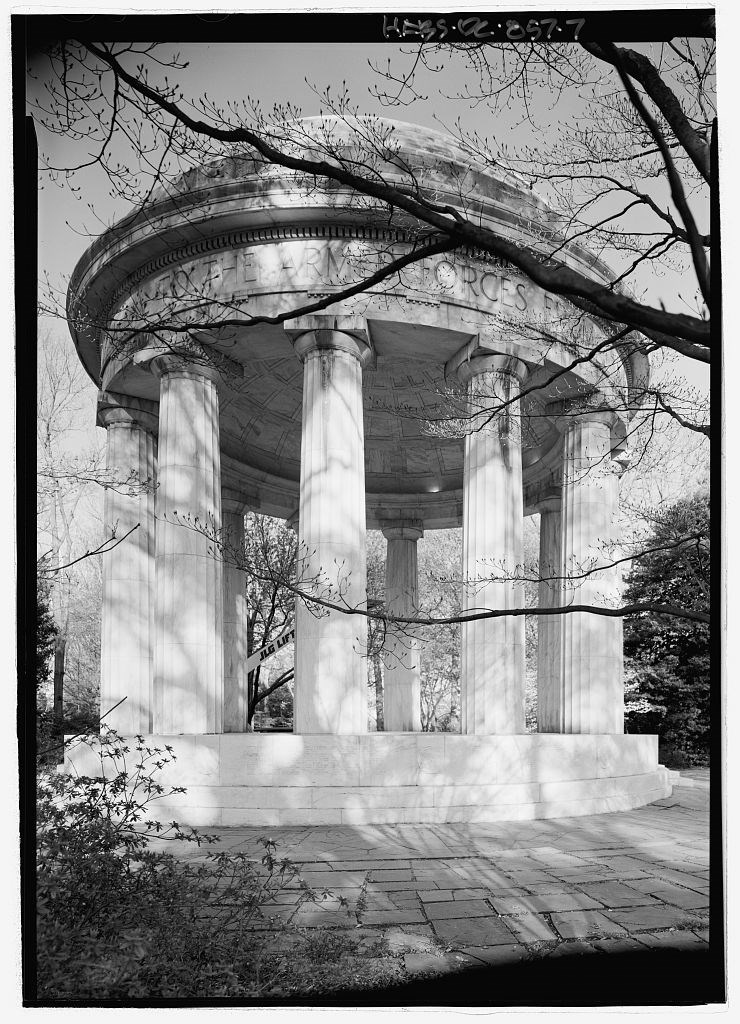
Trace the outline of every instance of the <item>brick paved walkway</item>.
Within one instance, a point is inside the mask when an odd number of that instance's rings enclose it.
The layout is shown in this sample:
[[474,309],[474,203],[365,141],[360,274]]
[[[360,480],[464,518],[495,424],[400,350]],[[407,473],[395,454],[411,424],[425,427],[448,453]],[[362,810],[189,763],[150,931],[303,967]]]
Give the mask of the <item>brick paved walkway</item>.
[[[213,829],[219,836],[219,847],[261,854],[259,838],[268,835],[277,843],[277,853],[300,865],[302,878],[314,889],[329,888],[334,895],[317,905],[302,905],[292,921],[303,928],[353,928],[353,937],[372,946],[383,936],[390,951],[403,955],[404,978],[449,972],[465,966],[512,963],[576,953],[707,949],[709,904],[708,829],[709,771],[693,771],[674,788],[673,796],[631,812],[528,822],[465,825],[248,828]],[[281,893],[260,927],[275,929],[291,914],[301,893],[297,886]],[[189,858],[204,855],[190,846],[181,854]],[[339,904],[339,896],[346,899],[350,913]]]

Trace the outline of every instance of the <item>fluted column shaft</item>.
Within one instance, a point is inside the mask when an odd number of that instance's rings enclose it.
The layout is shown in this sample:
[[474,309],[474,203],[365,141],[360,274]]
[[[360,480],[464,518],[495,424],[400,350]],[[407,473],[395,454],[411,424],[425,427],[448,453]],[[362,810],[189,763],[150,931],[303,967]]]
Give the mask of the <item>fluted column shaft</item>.
[[[520,411],[518,402],[511,403],[486,422],[474,415],[465,442],[463,518],[463,611],[522,607],[524,601],[523,584],[509,579],[491,582],[490,577],[520,574],[523,560],[523,510]],[[462,624],[461,690],[462,732],[475,734],[524,733],[525,648],[524,617],[499,617]],[[527,366],[511,356],[475,356],[457,370],[461,380],[467,380],[471,415],[517,398]]]
[[[537,720],[539,732],[560,732],[559,708],[561,703],[560,692],[560,677],[561,663],[560,652],[562,615],[539,615],[538,620],[537,680]],[[560,606],[562,599],[562,582],[559,578],[561,569],[560,547],[561,537],[561,506],[559,500],[540,505],[540,533],[538,603],[541,608]]]
[[161,734],[220,733],[223,727],[223,656],[222,623],[223,597],[222,560],[215,554],[213,540],[202,531],[212,533],[221,529],[221,504],[218,377],[207,365],[189,363],[182,357],[164,356],[154,359],[152,368],[160,377],[159,480],[157,499],[157,636],[154,683],[154,731]]
[[247,732],[248,702],[248,676],[246,665],[248,654],[248,614],[245,585],[245,574],[238,564],[243,551],[245,535],[243,502],[226,491],[222,491],[222,511],[225,552],[223,567],[223,589],[224,593],[223,612],[224,674],[224,732]]
[[[300,335],[293,345],[304,366],[297,578],[305,590],[349,608],[366,606],[365,486],[362,387],[362,363],[370,352],[366,344],[352,335],[333,330],[314,330]],[[298,600],[296,606],[294,729],[297,733],[355,734],[367,732],[367,668],[362,653],[365,619],[333,610],[321,610]]]
[[108,483],[104,500],[104,528],[106,537],[126,538],[106,553],[102,560],[103,588],[101,635],[101,715],[105,715],[105,722],[124,736],[149,733],[152,727],[152,692],[155,574],[155,522],[154,518],[156,471],[156,405],[104,392],[99,396],[98,423],[107,429],[106,467]]
[[[384,666],[383,709],[385,731],[421,731],[420,655],[419,642],[410,627],[395,628],[389,625],[384,642],[383,657]],[[412,616],[417,612],[418,592],[418,572],[417,543],[423,532],[420,522],[410,521],[383,526],[383,533],[387,541],[385,587],[387,611],[400,616]]]
[[[562,522],[561,533],[561,574],[565,579],[563,591],[564,603],[607,606],[619,604],[619,573],[613,568],[599,570],[600,565],[610,565],[614,559],[613,544],[618,503],[618,476],[610,454],[612,413],[604,409],[572,416],[564,435]],[[561,664],[562,704],[559,713],[560,731],[567,733],[622,733],[624,712],[621,619],[574,611],[562,617]]]

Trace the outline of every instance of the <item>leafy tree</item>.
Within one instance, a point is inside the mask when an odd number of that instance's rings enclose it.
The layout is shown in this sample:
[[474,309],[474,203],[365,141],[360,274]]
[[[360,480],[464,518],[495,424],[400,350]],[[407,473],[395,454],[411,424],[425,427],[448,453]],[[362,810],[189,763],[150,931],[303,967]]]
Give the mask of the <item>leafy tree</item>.
[[37,688],[46,683],[50,676],[50,659],[53,654],[56,634],[57,630],[50,607],[48,588],[41,583],[38,588],[37,597],[36,659],[36,678]]
[[37,589],[36,650],[36,706],[37,738],[40,750],[48,746],[53,718],[52,705],[46,687],[51,676],[51,660],[54,654],[57,630],[51,610],[47,583],[42,578],[39,582]]
[[[708,756],[710,690],[709,626],[705,624],[643,612],[625,620],[624,638],[627,673],[626,729],[630,732],[657,732],[661,737],[662,757],[678,766],[706,763]],[[709,501],[706,494],[700,493],[676,503],[655,515],[651,532],[644,545],[645,552],[628,577],[625,600],[675,601],[686,607],[701,611],[708,610],[710,577],[709,552]]]

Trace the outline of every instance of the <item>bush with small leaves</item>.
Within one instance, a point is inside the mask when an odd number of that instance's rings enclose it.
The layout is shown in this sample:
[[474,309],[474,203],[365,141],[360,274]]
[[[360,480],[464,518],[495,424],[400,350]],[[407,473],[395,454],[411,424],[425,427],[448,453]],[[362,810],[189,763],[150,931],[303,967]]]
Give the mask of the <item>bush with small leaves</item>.
[[264,939],[275,930],[255,932],[254,925],[288,929],[302,904],[327,898],[332,894],[310,890],[288,858],[278,858],[274,841],[262,838],[262,856],[252,858],[241,852],[206,852],[186,861],[149,847],[152,839],[193,843],[200,847],[217,839],[173,822],[166,826],[151,819],[151,804],[183,788],[165,788],[157,779],[162,767],[176,759],[172,748],[149,748],[139,736],[133,749],[109,729],[100,738],[86,739],[98,753],[101,777],[85,777],[45,771],[39,777],[37,910],[38,914],[37,997],[61,1002],[74,1000],[240,996],[251,997],[280,990],[290,974],[284,962],[270,953],[271,944]]

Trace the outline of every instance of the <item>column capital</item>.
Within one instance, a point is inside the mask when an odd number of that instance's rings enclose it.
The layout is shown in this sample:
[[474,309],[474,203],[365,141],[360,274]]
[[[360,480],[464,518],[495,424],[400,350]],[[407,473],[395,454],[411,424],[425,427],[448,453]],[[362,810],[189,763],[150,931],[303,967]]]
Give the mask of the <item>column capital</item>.
[[107,428],[118,425],[137,426],[156,436],[158,426],[158,404],[150,401],[126,395],[101,390],[98,394],[96,425]]
[[402,539],[416,541],[424,536],[423,521],[418,519],[398,519],[396,520],[385,520],[380,523],[382,533],[386,539],[391,540]]
[[617,423],[620,418],[619,413],[609,406],[606,398],[597,391],[576,395],[568,396],[560,400],[549,403],[545,408],[546,415],[554,420],[559,427],[565,427],[576,421],[600,423],[612,427]]
[[229,377],[241,379],[243,375],[243,366],[209,345],[205,344],[193,335],[184,334],[164,337],[161,341],[140,350],[133,355],[133,364],[146,367],[160,379],[167,375],[196,376],[213,381],[220,388]]
[[508,376],[513,377],[521,384],[529,373],[526,363],[514,356],[500,353],[479,352],[481,354],[473,354],[457,366],[456,371],[459,380],[464,384],[473,378],[485,373],[490,373],[500,376]]
[[534,502],[533,506],[536,513],[560,512],[562,507],[562,500],[560,495],[549,495]]
[[240,514],[244,515],[248,506],[249,502],[247,498],[243,493],[228,487],[222,487],[221,494],[221,498],[222,512],[227,513]]
[[321,352],[342,351],[354,356],[363,366],[372,360],[372,349],[369,343],[361,337],[359,332],[353,332],[331,328],[316,328],[302,333],[293,338],[294,351],[302,363],[314,352]]

